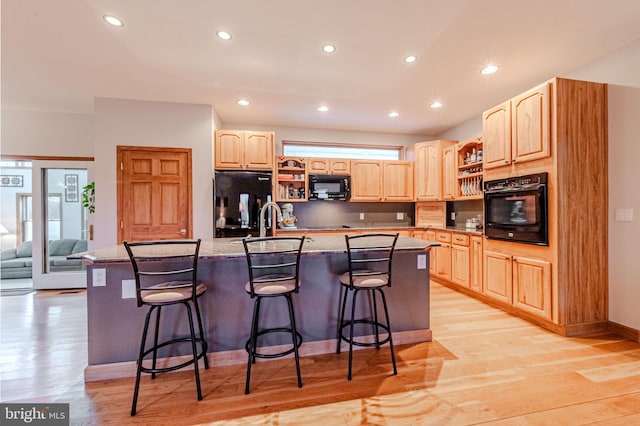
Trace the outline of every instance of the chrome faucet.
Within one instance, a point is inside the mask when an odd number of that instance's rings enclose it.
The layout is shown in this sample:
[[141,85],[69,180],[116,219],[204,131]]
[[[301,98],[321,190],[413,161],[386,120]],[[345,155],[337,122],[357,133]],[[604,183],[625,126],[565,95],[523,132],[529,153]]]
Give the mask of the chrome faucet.
[[271,201],[263,205],[260,211],[260,237],[262,238],[266,236],[266,227],[264,217],[267,209],[272,206],[276,209],[276,219],[279,224],[282,220],[282,213],[280,208],[277,203]]

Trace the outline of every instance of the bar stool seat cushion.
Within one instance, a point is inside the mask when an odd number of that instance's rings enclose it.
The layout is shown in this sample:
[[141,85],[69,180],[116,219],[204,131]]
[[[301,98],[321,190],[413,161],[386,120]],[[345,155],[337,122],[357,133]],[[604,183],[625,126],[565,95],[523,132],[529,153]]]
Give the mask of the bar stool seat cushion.
[[[372,274],[370,275],[357,275],[356,276],[354,272],[353,281],[353,286],[356,288],[374,288],[383,287],[388,284],[388,274],[382,273],[376,273],[372,271],[364,270],[360,270],[356,272],[359,274]],[[346,286],[350,286],[350,277],[349,272],[344,272],[340,277],[340,283]]]
[[[190,281],[172,281],[170,282],[166,282],[149,287],[145,290],[141,290],[141,298],[144,303],[169,303],[192,299],[192,285]],[[199,282],[196,287],[196,295],[199,296],[205,292],[207,288],[205,284]]]
[[[295,278],[291,278],[275,275],[261,276],[259,280],[265,280],[265,282],[254,281],[254,293],[257,295],[273,295],[290,293],[296,290],[296,283]],[[249,281],[245,285],[245,289],[247,293],[251,293],[251,285]],[[273,281],[280,278],[289,278],[279,281]],[[299,281],[298,286],[302,285]]]

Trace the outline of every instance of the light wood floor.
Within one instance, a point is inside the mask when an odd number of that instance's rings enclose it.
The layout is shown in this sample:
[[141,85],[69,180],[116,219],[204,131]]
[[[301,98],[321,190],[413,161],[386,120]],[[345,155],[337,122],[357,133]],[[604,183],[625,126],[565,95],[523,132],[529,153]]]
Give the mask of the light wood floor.
[[351,383],[346,380],[347,354],[305,357],[302,361],[303,389],[296,388],[293,360],[283,359],[259,363],[254,369],[251,395],[243,395],[245,365],[214,367],[203,373],[203,401],[197,402],[192,371],[184,371],[163,375],[154,380],[144,376],[136,418],[129,417],[133,379],[121,379],[84,384],[82,371],[86,365],[86,301],[83,293],[62,294],[39,292],[21,296],[0,297],[1,327],[0,369],[2,402],[69,402],[72,424],[162,424],[166,425],[199,424],[296,424],[349,425],[372,424],[403,425],[429,424],[444,425],[493,424],[508,425],[550,424],[575,425],[581,424],[626,425],[640,424],[640,344],[609,334],[578,338],[563,338],[432,282],[431,318],[434,342],[396,347],[399,375],[392,376],[388,349],[359,351],[354,354],[354,377]]

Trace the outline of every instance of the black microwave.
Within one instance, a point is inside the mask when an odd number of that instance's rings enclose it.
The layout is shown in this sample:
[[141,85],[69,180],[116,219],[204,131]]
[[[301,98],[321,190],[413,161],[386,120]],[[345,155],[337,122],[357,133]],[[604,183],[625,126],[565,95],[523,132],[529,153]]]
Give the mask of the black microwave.
[[348,200],[350,197],[350,176],[344,175],[309,175],[309,200]]

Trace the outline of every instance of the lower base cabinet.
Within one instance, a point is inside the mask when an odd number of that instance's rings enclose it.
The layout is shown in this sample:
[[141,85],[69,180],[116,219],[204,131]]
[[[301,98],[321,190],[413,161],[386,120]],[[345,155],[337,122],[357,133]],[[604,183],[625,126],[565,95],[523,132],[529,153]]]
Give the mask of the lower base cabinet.
[[471,264],[470,269],[470,279],[469,284],[470,288],[476,292],[481,293],[483,285],[483,237],[479,236],[472,236],[470,239],[470,260]]
[[489,251],[484,251],[484,287],[483,294],[494,299],[511,304],[515,307],[538,315],[548,319],[552,319],[551,263],[544,260],[508,255],[501,253]]

